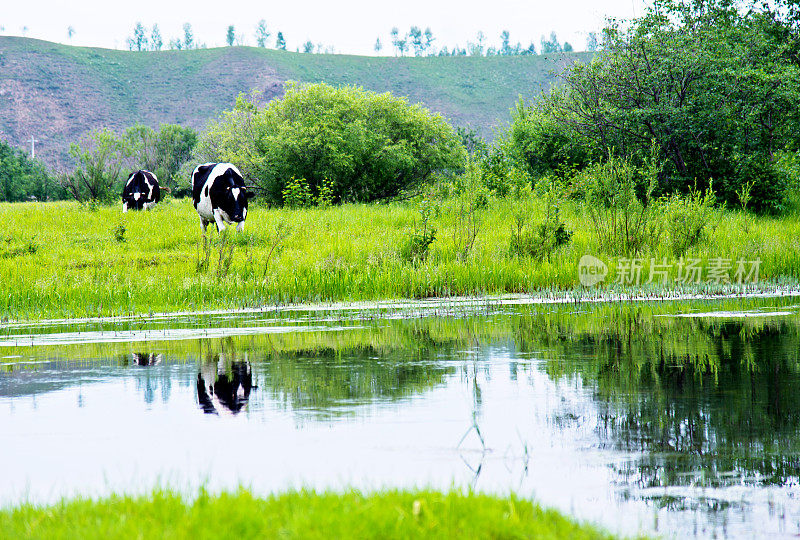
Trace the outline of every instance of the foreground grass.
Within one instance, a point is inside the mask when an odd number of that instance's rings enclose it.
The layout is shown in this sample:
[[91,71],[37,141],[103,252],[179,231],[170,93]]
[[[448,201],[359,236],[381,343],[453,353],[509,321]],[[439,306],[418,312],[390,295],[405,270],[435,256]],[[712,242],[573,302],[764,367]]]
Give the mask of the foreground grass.
[[[420,220],[419,208],[412,204],[360,205],[296,210],[251,208],[244,233],[221,236],[211,231],[209,244],[203,244],[197,215],[188,200],[164,201],[152,212],[122,214],[118,205],[94,210],[70,202],[0,204],[0,317],[15,319],[109,315],[218,308],[240,308],[292,302],[345,301],[513,293],[549,293],[579,289],[577,263],[584,253],[598,253],[591,224],[578,205],[564,205],[561,216],[574,234],[571,242],[544,261],[509,254],[509,245],[518,205],[516,201],[492,199],[488,208],[477,213],[478,233],[473,248],[464,251],[464,226],[455,206],[439,205],[430,220],[438,232],[424,261],[410,262],[400,257],[400,250]],[[760,280],[773,283],[800,278],[800,250],[795,239],[800,236],[800,216],[769,218],[717,211],[707,237],[685,255],[707,262],[714,257],[761,259]],[[542,219],[544,209],[535,202],[526,209],[530,224]],[[674,260],[674,256],[666,251],[646,255]],[[606,256],[612,275],[617,262]]]
[[611,538],[591,526],[578,525],[552,510],[544,510],[532,503],[515,497],[503,498],[472,494],[396,491],[365,495],[355,492],[341,494],[297,492],[260,499],[243,490],[232,494],[210,495],[202,493],[193,503],[169,491],[157,491],[146,497],[113,497],[97,501],[83,500],[66,501],[51,507],[24,506],[0,512],[0,533],[8,538],[286,538]]

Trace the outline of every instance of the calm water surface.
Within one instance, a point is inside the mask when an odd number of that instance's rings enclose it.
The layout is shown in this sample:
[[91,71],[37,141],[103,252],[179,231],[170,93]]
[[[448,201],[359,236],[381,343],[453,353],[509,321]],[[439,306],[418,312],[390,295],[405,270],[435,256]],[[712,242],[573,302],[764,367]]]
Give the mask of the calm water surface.
[[513,491],[620,533],[656,533],[669,537],[800,535],[800,308],[789,299],[759,301],[521,307],[501,306],[441,313],[439,309],[374,313],[362,311],[267,313],[239,317],[212,315],[163,320],[3,327],[0,336],[0,505],[12,505],[23,501],[50,502],[69,495],[145,492],[160,484],[191,491],[202,484],[213,490],[245,485],[260,494],[296,488],[470,487],[503,495]]

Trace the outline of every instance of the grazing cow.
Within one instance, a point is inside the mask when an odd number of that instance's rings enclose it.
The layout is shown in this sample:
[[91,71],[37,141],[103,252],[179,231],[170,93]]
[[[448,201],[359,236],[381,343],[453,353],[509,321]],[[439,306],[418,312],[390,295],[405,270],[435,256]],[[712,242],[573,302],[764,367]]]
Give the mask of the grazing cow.
[[130,209],[131,210],[151,209],[160,199],[162,189],[166,190],[166,188],[161,188],[155,174],[146,170],[139,170],[131,174],[125,185],[122,193],[123,207],[123,213]]
[[214,222],[219,232],[225,229],[225,224],[237,223],[236,229],[242,232],[247,213],[248,199],[255,195],[252,191],[248,191],[241,174],[237,167],[229,163],[206,163],[195,168],[192,174],[192,188],[193,204],[200,217],[204,236],[209,223]]

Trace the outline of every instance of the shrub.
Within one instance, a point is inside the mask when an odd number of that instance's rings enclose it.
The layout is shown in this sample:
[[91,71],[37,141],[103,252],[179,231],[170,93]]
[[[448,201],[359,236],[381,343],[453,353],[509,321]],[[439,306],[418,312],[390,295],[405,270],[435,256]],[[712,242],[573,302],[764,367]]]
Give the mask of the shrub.
[[698,244],[704,238],[706,230],[713,216],[716,199],[713,189],[709,187],[704,193],[694,187],[685,197],[676,193],[662,201],[664,218],[667,236],[667,241],[674,257],[681,257],[692,247]]
[[559,113],[563,101],[567,99],[565,92],[555,88],[550,95],[543,96],[535,102],[529,103],[521,99],[512,113],[512,123],[504,145],[506,152],[517,160],[529,175],[535,179],[545,176],[555,176],[561,178],[568,178],[598,160],[602,155],[596,143],[577,132]]
[[286,185],[282,192],[283,202],[288,208],[302,208],[311,206],[312,200],[311,191],[307,181],[303,178],[296,178],[292,177]]
[[423,201],[420,209],[421,221],[418,225],[415,223],[414,228],[402,245],[398,253],[402,259],[413,264],[417,264],[424,261],[427,257],[430,246],[436,238],[436,229],[430,226],[429,222],[431,215],[432,207],[428,201]]
[[201,139],[195,156],[213,161],[230,161],[237,164],[245,176],[262,190],[268,203],[279,204],[283,201],[282,193],[289,178],[306,178],[312,192],[318,192],[325,179],[335,180],[330,186],[333,200],[366,202],[394,197],[429,180],[435,173],[453,171],[463,166],[465,151],[453,129],[441,116],[388,93],[379,94],[354,87],[335,88],[325,84],[290,84],[284,97],[261,107],[244,96],[239,97],[233,110],[223,114]]
[[43,201],[49,198],[60,198],[64,196],[56,181],[38,160],[32,160],[23,152],[12,147],[0,140],[0,201],[16,201],[39,200]]
[[584,195],[586,206],[600,250],[614,255],[629,255],[641,252],[657,247],[661,232],[659,209],[652,196],[660,167],[655,156],[656,150],[653,146],[653,153],[646,168],[638,168],[628,160],[613,157],[606,162],[593,165],[582,174],[581,182],[585,190]]
[[544,220],[540,223],[535,225],[528,224],[529,210],[523,205],[515,211],[514,217],[515,227],[511,235],[509,250],[511,255],[532,257],[538,260],[549,259],[554,252],[571,241],[573,233],[567,229],[566,225],[560,218],[560,211],[559,202],[562,198],[560,186],[556,182],[552,182],[544,197],[546,208]]
[[127,165],[127,159],[130,155],[129,148],[108,129],[94,130],[79,143],[72,143],[68,154],[77,161],[77,166],[73,173],[62,177],[62,185],[72,198],[80,202],[89,202],[95,205],[99,203],[109,203],[117,199],[122,183],[121,177],[123,168]]

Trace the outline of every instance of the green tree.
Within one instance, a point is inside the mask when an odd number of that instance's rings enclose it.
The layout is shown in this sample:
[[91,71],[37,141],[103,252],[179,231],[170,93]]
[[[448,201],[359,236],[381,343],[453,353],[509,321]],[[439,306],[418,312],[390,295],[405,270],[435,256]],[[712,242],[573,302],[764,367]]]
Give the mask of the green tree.
[[563,52],[572,52],[574,51],[573,47],[570,43],[565,41],[563,45]]
[[258,23],[256,29],[256,40],[258,47],[265,48],[267,45],[267,41],[271,34],[267,28],[266,21],[262,18]]
[[189,159],[198,139],[198,133],[193,129],[172,124],[162,124],[158,131],[144,125],[138,124],[127,129],[123,138],[127,156],[131,156],[131,168],[149,170],[155,173],[161,184],[171,188],[174,195],[181,195],[186,189],[185,182],[181,182],[180,174],[181,168]]
[[184,35],[183,42],[182,44],[184,49],[191,49],[195,48],[195,44],[194,39],[193,32],[191,24],[187,22],[183,25],[183,29]]
[[440,116],[388,93],[379,94],[354,87],[335,88],[325,84],[299,84],[291,83],[282,100],[274,100],[260,108],[240,95],[234,110],[227,112],[202,136],[194,160],[221,160],[236,163],[246,177],[263,191],[268,202],[280,205],[287,182],[292,178],[306,180],[314,195],[328,178],[334,181],[333,194],[336,201],[370,201],[395,197],[404,190],[415,188],[436,173],[455,170],[463,165],[465,152],[451,126]]
[[116,200],[123,181],[121,176],[123,169],[128,163],[129,153],[124,141],[118,138],[109,129],[99,129],[91,132],[78,143],[70,144],[69,155],[77,162],[77,166],[73,173],[62,177],[62,186],[71,197],[80,202],[92,201],[102,203],[110,203]]
[[436,38],[434,37],[432,32],[430,28],[426,27],[424,34],[424,40],[423,45],[425,53],[426,51],[430,56],[433,43]]
[[163,41],[158,24],[154,24],[151,31],[150,43],[153,50],[160,51],[163,46]]
[[598,50],[599,46],[597,34],[596,32],[591,32],[587,35],[586,50],[589,52],[595,52]]
[[277,34],[276,41],[276,48],[280,50],[286,50],[286,42],[282,32],[280,30]]
[[7,201],[12,202],[16,201],[37,200],[42,201],[53,198],[61,198],[63,195],[55,180],[39,160],[31,160],[26,153],[16,149],[0,140],[0,201]]
[[313,53],[314,49],[314,43],[309,40],[307,40],[303,45],[303,52],[306,53]]
[[129,50],[144,51],[147,47],[148,39],[145,33],[145,29],[141,22],[137,22],[134,28],[133,35],[131,38],[128,38],[128,42]]
[[376,53],[380,53],[383,47],[382,43],[379,37],[377,38],[373,48]]
[[542,35],[541,42],[541,50],[542,54],[562,52],[562,47],[558,40],[556,33],[552,31],[548,40]]
[[395,55],[400,52],[400,48],[399,43],[400,40],[399,35],[399,31],[397,27],[393,27],[391,30],[390,35],[391,35],[392,43],[395,48]]
[[510,44],[510,34],[508,30],[503,30],[500,35],[501,39],[501,43],[500,54],[503,55],[508,55],[512,54],[512,50]]
[[75,31],[74,27],[70,25],[67,30],[68,39],[70,39],[71,40],[75,33]]
[[421,56],[424,50],[423,35],[422,31],[418,26],[413,26],[410,28],[409,35],[411,45],[414,51],[414,56]]
[[233,46],[235,41],[236,36],[235,35],[235,29],[233,25],[229,25],[227,29],[226,36],[226,42],[228,46]]
[[797,150],[800,130],[800,73],[798,24],[765,7],[742,12],[725,0],[693,4],[660,3],[625,28],[615,23],[604,30],[603,52],[589,64],[574,65],[566,74],[567,97],[551,109],[560,123],[609,152],[641,160],[654,140],[666,161],[660,180],[660,192],[706,188],[711,184],[724,201],[737,205],[737,193],[744,185],[751,185],[752,206],[757,210],[780,211],[787,180],[777,167],[776,156],[785,149]]

